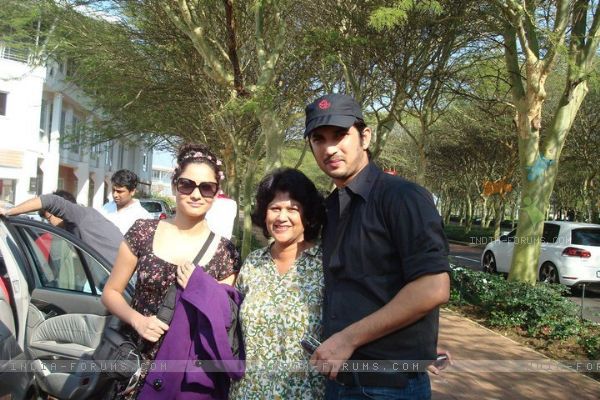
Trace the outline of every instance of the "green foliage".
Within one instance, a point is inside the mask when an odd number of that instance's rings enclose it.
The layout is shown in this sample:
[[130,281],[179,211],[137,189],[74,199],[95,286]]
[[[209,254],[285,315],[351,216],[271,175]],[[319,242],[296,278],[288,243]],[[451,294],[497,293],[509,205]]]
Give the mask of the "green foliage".
[[371,14],[369,18],[369,25],[378,30],[390,29],[404,24],[408,19],[410,12],[428,13],[434,15],[440,15],[443,11],[442,5],[437,0],[422,0],[418,1],[412,0],[398,0],[393,7],[380,7]]
[[568,289],[561,285],[538,284],[533,286],[522,282],[506,281],[501,275],[492,275],[460,267],[454,267],[451,274],[452,288],[451,303],[466,302],[477,307],[491,326],[504,327],[518,327],[532,337],[555,339],[562,339],[579,333],[583,326],[578,317],[577,305],[563,296]]
[[172,197],[165,196],[157,194],[152,194],[152,195],[148,197],[151,198],[161,200],[167,203],[171,209],[174,209],[176,205],[175,202]]
[[579,339],[578,342],[585,350],[590,360],[596,360],[600,359],[600,328],[596,325],[590,325],[590,329],[583,334]]
[[465,231],[465,227],[458,225],[448,225],[444,227],[444,230],[448,239],[464,242],[471,243],[485,243],[486,240],[492,240],[494,233],[494,227],[484,228],[476,226],[472,226],[470,231],[467,234]]

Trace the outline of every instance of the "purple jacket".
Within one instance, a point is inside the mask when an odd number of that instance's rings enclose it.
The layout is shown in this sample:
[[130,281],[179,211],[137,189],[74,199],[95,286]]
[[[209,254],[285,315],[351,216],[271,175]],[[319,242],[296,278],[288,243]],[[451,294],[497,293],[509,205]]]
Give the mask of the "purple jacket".
[[[232,325],[230,298],[239,306],[242,300],[239,292],[231,286],[218,283],[201,268],[196,268],[192,274],[184,291],[178,290],[177,302],[172,321],[155,359],[156,363],[147,376],[137,398],[142,399],[227,399],[231,379],[238,380],[244,376],[244,352],[240,342],[240,359],[233,356],[226,329]],[[216,368],[225,372],[215,372]]]

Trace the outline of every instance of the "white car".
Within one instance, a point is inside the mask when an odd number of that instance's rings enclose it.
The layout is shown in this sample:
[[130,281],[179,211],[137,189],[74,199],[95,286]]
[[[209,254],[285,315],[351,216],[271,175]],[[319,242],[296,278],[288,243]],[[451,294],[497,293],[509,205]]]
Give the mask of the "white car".
[[157,199],[140,199],[140,203],[144,209],[150,213],[153,219],[165,219],[170,217],[173,215],[173,211],[169,205],[163,200]]
[[[539,281],[551,283],[560,283],[570,287],[575,287],[583,284],[600,285],[600,225],[583,223],[560,221],[545,221],[541,242],[541,249],[539,261],[537,268]],[[507,234],[502,236],[499,239],[488,244],[482,253],[481,264],[484,271],[492,273],[509,273],[514,249],[516,229]]]

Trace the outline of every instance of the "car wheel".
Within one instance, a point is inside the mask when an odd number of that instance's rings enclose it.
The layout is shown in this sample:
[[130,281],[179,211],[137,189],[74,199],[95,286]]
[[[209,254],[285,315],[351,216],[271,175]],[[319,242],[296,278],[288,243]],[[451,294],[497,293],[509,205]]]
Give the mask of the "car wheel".
[[490,251],[487,251],[484,255],[482,268],[483,267],[484,272],[495,274],[497,271],[496,262],[494,254]]
[[546,261],[541,267],[539,273],[539,281],[542,282],[555,284],[559,283],[558,272],[556,267],[551,263]]

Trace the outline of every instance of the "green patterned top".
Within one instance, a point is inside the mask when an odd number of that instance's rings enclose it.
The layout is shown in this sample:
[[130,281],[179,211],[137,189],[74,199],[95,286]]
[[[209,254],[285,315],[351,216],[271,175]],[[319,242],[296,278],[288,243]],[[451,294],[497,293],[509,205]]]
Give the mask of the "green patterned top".
[[237,278],[236,286],[245,297],[240,309],[240,317],[246,352],[247,363],[245,377],[240,381],[232,383],[229,399],[249,400],[280,399],[324,399],[325,378],[312,369],[308,363],[309,357],[299,343],[305,334],[309,334],[317,339],[321,339],[321,326],[323,291],[322,251],[319,245],[303,251],[288,272],[282,275],[278,271],[268,247],[254,251],[246,259]]

